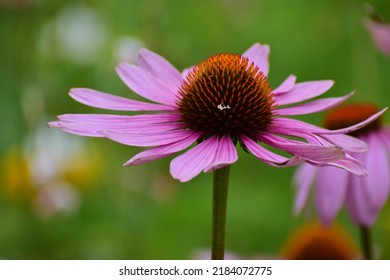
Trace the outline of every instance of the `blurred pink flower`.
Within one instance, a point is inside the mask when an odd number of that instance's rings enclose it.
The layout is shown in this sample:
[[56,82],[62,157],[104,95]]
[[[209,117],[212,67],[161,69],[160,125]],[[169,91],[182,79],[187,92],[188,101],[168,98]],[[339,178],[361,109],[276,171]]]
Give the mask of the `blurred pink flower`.
[[375,44],[377,48],[385,54],[390,55],[390,24],[388,23],[383,22],[382,20],[376,12],[371,8],[371,16],[370,18],[365,20],[365,25],[370,33]]
[[[64,131],[82,136],[105,137],[125,145],[144,147],[153,147],[138,154],[125,163],[126,166],[139,164],[169,156],[185,149],[196,143],[194,147],[172,160],[170,170],[173,177],[183,182],[190,180],[202,171],[209,172],[235,162],[238,158],[235,146],[238,143],[262,161],[274,166],[292,166],[305,161],[318,166],[329,165],[340,167],[360,175],[366,173],[360,162],[347,155],[345,151],[362,152],[368,149],[364,142],[345,134],[357,129],[379,117],[380,112],[361,123],[348,128],[332,131],[308,124],[304,122],[282,117],[293,115],[302,115],[322,111],[338,105],[352,95],[336,98],[328,98],[297,104],[323,94],[332,87],[334,81],[326,80],[296,83],[296,77],[291,75],[277,88],[272,90],[267,79],[269,65],[268,60],[269,46],[256,43],[242,55],[224,54],[214,55],[195,66],[185,70],[181,73],[165,59],[157,54],[145,49],[140,50],[137,66],[125,62],[118,65],[117,72],[124,83],[137,94],[153,102],[143,102],[116,96],[86,88],[75,88],[70,91],[70,96],[81,103],[98,108],[126,111],[153,111],[154,113],[131,116],[102,114],[67,114],[58,116],[58,121],[49,123],[50,127],[57,127]],[[289,153],[293,156],[289,158],[270,151],[261,144],[265,144]],[[295,139],[280,137],[284,136],[295,136]]]
[[[315,189],[314,196],[316,209],[323,224],[329,225],[333,220],[344,203],[349,214],[355,223],[362,226],[369,227],[373,224],[378,214],[386,202],[388,198],[390,190],[390,167],[389,163],[390,143],[390,128],[383,125],[379,119],[369,125],[359,130],[354,131],[351,135],[355,136],[368,144],[370,149],[367,153],[360,154],[352,153],[352,156],[363,162],[367,168],[367,176],[359,177],[355,175],[333,167],[323,167],[319,168],[307,164],[303,164],[296,173],[295,180],[297,191],[295,202],[295,212],[299,214],[306,203],[314,183]],[[365,103],[358,103],[342,107],[329,114],[325,122],[325,126],[331,129],[335,129],[356,123],[379,111],[376,106]]]

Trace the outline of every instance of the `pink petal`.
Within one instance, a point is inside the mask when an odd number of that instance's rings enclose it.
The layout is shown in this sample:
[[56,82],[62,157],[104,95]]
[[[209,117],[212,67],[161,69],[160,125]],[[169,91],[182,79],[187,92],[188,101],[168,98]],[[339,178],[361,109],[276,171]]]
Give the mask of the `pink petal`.
[[322,163],[327,164],[327,163],[336,161],[340,159],[344,158],[345,155],[341,148],[330,146],[325,146],[309,144],[289,139],[282,138],[268,133],[263,133],[257,137],[258,139],[271,146],[275,147],[279,149],[287,152],[293,155],[297,155],[308,161],[315,163]]
[[255,156],[268,164],[275,166],[291,166],[296,165],[301,162],[296,161],[296,159],[292,160],[288,158],[274,153],[268,150],[250,138],[245,136],[241,136],[241,140],[247,149]]
[[336,130],[325,130],[320,132],[320,134],[347,134],[357,130],[365,126],[379,118],[387,109],[388,108],[386,108],[382,110],[366,119],[366,120],[359,123],[355,125],[349,127]]
[[174,91],[161,80],[157,78],[148,71],[136,66],[123,62],[118,65],[116,69],[118,74],[124,83],[131,89],[139,95],[150,100],[163,104],[167,105],[176,106],[175,102],[177,91]]
[[367,174],[365,166],[362,162],[354,158],[347,154],[346,153],[346,157],[337,161],[329,163],[328,164],[328,165],[340,168],[352,173],[358,176],[363,176]]
[[199,138],[199,134],[194,133],[185,138],[180,141],[150,149],[139,153],[126,162],[124,166],[136,165],[145,163],[154,160],[166,157],[171,155],[177,152],[185,149],[195,142]]
[[293,89],[295,85],[296,80],[296,76],[292,75],[290,75],[284,82],[272,91],[273,94],[278,94],[285,93]]
[[145,49],[141,49],[137,60],[139,67],[140,67],[149,72],[156,77],[162,81],[167,84],[172,91],[176,92],[182,83],[183,79],[180,72],[169,62],[161,56],[149,50]]
[[363,177],[364,185],[368,200],[372,208],[378,211],[381,209],[386,202],[389,196],[390,186],[390,179],[389,152],[383,144],[381,140],[375,132],[372,132],[367,138],[367,142],[370,148],[370,150],[363,156],[364,162],[367,168],[367,176]]
[[155,132],[174,130],[182,128],[181,124],[174,121],[178,118],[176,114],[159,114],[147,115],[127,116],[117,115],[79,114],[67,114],[65,115],[58,116],[59,121],[55,123],[55,126],[66,132],[82,136],[99,137],[105,137],[102,133],[103,130],[108,130],[118,132],[150,132],[151,130]]
[[306,203],[309,196],[312,185],[316,174],[317,169],[318,168],[310,164],[304,163],[299,167],[294,176],[294,181],[297,191],[294,203],[294,213],[299,214],[302,210]]
[[334,107],[340,104],[353,95],[355,93],[351,93],[347,95],[342,97],[336,98],[325,98],[309,102],[291,107],[277,109],[277,114],[280,115],[302,115],[314,113],[323,111]]
[[81,103],[90,106],[98,108],[125,111],[140,111],[173,110],[173,107],[165,105],[148,103],[129,99],[123,97],[115,96],[110,94],[97,91],[92,89],[82,88],[72,88],[69,94],[72,98]]
[[378,134],[381,138],[388,151],[390,151],[390,128],[388,127],[382,127],[381,129],[377,131]]
[[177,157],[171,161],[170,170],[172,177],[182,182],[186,182],[190,180],[199,174],[203,170],[207,168],[212,162],[215,157],[216,152],[218,147],[218,141],[217,137],[211,137],[197,145],[183,154]]
[[178,122],[182,117],[178,114],[171,114],[168,113],[164,114],[146,114],[130,116],[126,115],[97,114],[66,114],[58,116],[58,119],[63,122],[75,122],[79,123],[100,124],[108,124],[121,122],[126,124],[130,126],[135,125],[144,125],[156,123],[171,123]]
[[299,137],[309,140],[314,137],[318,141],[323,139],[329,142],[346,150],[346,151],[361,152],[367,151],[368,147],[364,142],[354,137],[340,133],[335,133],[331,130],[327,130],[323,128],[319,127],[297,120],[285,118],[274,118],[268,127],[268,131],[275,134],[279,134]]
[[262,45],[258,43],[253,44],[248,50],[244,52],[243,57],[247,57],[248,58],[250,62],[254,62],[254,63],[265,76],[268,76],[269,68],[269,63],[268,59],[269,57],[270,49],[268,45]]
[[370,32],[374,42],[375,42],[377,48],[383,52],[384,53],[390,55],[390,25],[388,24],[380,23],[370,20],[365,21],[366,25],[366,26]]
[[211,164],[204,169],[204,172],[210,172],[223,167],[227,165],[229,165],[237,161],[238,157],[236,148],[229,136],[222,136],[219,140],[218,145],[215,152],[215,156]]
[[333,167],[319,167],[317,171],[317,179],[315,195],[316,206],[321,220],[325,225],[329,226],[339,211],[345,200],[347,188],[348,178],[349,174],[344,170]]
[[164,145],[177,142],[189,136],[193,132],[186,130],[178,130],[174,131],[168,131],[153,133],[155,132],[143,133],[125,133],[109,131],[102,131],[101,133],[106,137],[116,142],[126,145],[143,147]]
[[345,134],[325,135],[321,134],[321,136],[320,137],[328,141],[336,146],[340,147],[347,151],[353,152],[357,152],[359,153],[368,151],[368,147],[366,143],[363,141],[355,137]]
[[348,186],[346,202],[346,206],[347,210],[354,222],[358,225],[367,227],[371,227],[377,217],[378,211],[374,210],[369,204],[363,185],[364,183],[362,178],[357,176],[350,176],[350,181]]
[[313,98],[322,94],[329,90],[333,86],[334,82],[330,80],[321,80],[323,81],[318,81],[304,82],[296,84],[292,90],[285,94],[275,95],[275,98],[277,105],[283,105],[295,103],[304,101]]

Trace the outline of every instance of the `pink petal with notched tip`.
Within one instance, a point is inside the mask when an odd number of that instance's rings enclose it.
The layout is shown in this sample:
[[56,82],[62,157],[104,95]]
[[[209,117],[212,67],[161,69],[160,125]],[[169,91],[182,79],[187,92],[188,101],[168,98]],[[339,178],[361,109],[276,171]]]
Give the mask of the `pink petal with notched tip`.
[[345,157],[345,155],[342,149],[337,147],[329,146],[322,146],[310,144],[289,139],[282,138],[278,136],[272,134],[266,133],[261,133],[258,137],[258,139],[269,145],[279,149],[287,152],[293,155],[297,155],[308,161],[315,163],[326,163],[333,162]]
[[139,67],[149,72],[157,78],[164,82],[172,91],[176,92],[182,83],[183,79],[180,72],[169,62],[161,56],[149,50],[145,49],[141,49],[138,56],[137,60]]
[[126,162],[124,166],[136,165],[145,163],[154,160],[166,157],[171,155],[177,152],[185,149],[195,142],[199,138],[199,134],[195,133],[179,141],[169,144],[156,147],[139,153]]
[[127,115],[100,114],[65,114],[57,116],[58,119],[63,122],[85,123],[94,124],[107,124],[123,123],[130,126],[135,126],[151,124],[158,123],[169,123],[178,122],[181,118],[180,114],[171,113],[167,113],[161,114],[155,113],[157,114],[146,114],[129,116]]
[[122,80],[128,87],[139,95],[145,98],[162,104],[171,106],[176,107],[175,101],[177,93],[177,91],[174,91],[161,80],[156,77],[148,71],[134,65],[124,62],[118,65],[116,69],[118,74]]
[[293,89],[288,92],[284,94],[275,95],[276,105],[284,105],[296,103],[304,101],[321,95],[327,91],[333,86],[334,82],[330,80],[324,80],[320,81],[316,81],[304,82],[296,84]]
[[367,170],[367,176],[363,177],[364,185],[366,194],[371,207],[379,212],[383,206],[386,202],[389,196],[390,186],[390,177],[389,152],[383,144],[382,140],[378,136],[374,131],[371,134],[367,136],[366,140],[370,148],[370,149],[367,153],[362,155],[363,161],[365,163]]
[[160,111],[167,110],[169,111],[175,109],[171,106],[159,104],[155,104],[144,102],[134,100],[123,97],[117,96],[87,88],[74,88],[70,90],[69,94],[72,98],[81,103],[90,106],[98,108],[115,110],[124,111]]
[[268,164],[275,166],[293,166],[298,164],[299,163],[296,158],[289,159],[289,158],[276,154],[268,150],[250,138],[245,136],[241,136],[241,140],[247,149],[255,156]]
[[238,157],[237,151],[234,144],[233,143],[229,136],[223,136],[218,140],[218,145],[216,149],[214,158],[209,166],[207,166],[204,170],[204,172],[210,172],[223,167],[227,165],[229,165],[237,161]]
[[173,178],[177,179],[182,182],[186,182],[190,180],[196,176],[202,171],[212,164],[213,160],[215,157],[218,146],[218,140],[215,136],[207,139],[171,161],[170,167],[170,171]]
[[280,85],[271,92],[274,94],[282,94],[287,92],[291,90],[292,90],[295,85],[296,80],[296,76],[292,75],[291,75],[284,81],[283,81],[281,85]]
[[102,134],[107,138],[116,142],[126,145],[142,147],[146,147],[164,145],[176,142],[181,140],[194,133],[188,130],[179,130],[177,131],[165,131],[142,133],[125,133],[109,131],[101,131]]
[[317,169],[318,168],[310,164],[304,163],[298,169],[294,177],[295,186],[297,190],[296,193],[296,197],[294,203],[294,213],[299,214],[302,210],[306,203],[310,193],[311,188],[312,188]]
[[268,45],[262,45],[258,43],[257,43],[253,45],[247,50],[246,50],[242,56],[248,58],[250,62],[253,62],[265,76],[268,76],[269,68],[269,62],[268,58],[269,58],[270,49]]
[[347,95],[342,97],[334,98],[324,98],[305,103],[290,107],[276,109],[276,114],[279,115],[283,116],[288,115],[302,115],[314,113],[323,111],[334,107],[340,104],[353,95],[355,93],[351,93]]
[[104,133],[101,131],[106,131],[122,133],[133,133],[131,134],[140,133],[151,133],[152,130],[154,134],[166,132],[184,128],[181,124],[161,123],[150,123],[146,125],[143,125],[140,123],[133,125],[129,125],[125,123],[105,124],[100,124],[70,123],[60,122],[58,127],[62,130],[70,133],[84,136],[97,137],[104,137]]
[[68,114],[64,115],[58,116],[59,121],[50,123],[49,126],[53,127],[57,127],[64,131],[77,135],[93,137],[104,137],[101,131],[108,130],[118,132],[130,132],[134,133],[139,132],[148,132],[152,131],[155,133],[179,129],[181,129],[182,125],[176,122],[178,118],[176,114],[164,114],[142,115],[131,116],[87,114]]
[[319,216],[321,220],[324,224],[329,226],[334,219],[337,214],[345,201],[349,173],[347,171],[330,166],[325,166],[317,169],[315,196],[316,205]]

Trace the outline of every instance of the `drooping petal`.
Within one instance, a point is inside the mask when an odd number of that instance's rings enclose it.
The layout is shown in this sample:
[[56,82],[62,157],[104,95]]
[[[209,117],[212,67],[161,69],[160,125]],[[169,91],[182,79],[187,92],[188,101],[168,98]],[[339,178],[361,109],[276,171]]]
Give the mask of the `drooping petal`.
[[170,171],[173,178],[177,179],[182,182],[186,182],[198,175],[201,171],[206,169],[212,162],[215,157],[216,152],[218,147],[218,141],[217,137],[211,137],[179,156],[172,160],[170,166]]
[[275,98],[277,105],[283,105],[296,103],[304,101],[313,98],[322,94],[329,90],[333,86],[334,82],[330,80],[324,80],[320,81],[316,81],[304,82],[296,84],[292,90],[285,94],[275,95]]
[[383,206],[386,202],[389,196],[390,188],[390,175],[389,154],[386,148],[383,144],[381,140],[375,132],[373,132],[369,135],[367,135],[367,142],[370,148],[368,152],[362,156],[367,168],[367,176],[363,177],[364,185],[366,194],[371,207],[379,212]]
[[348,178],[349,174],[344,170],[329,166],[328,166],[318,168],[317,172],[315,196],[316,205],[318,212],[319,216],[324,224],[329,226],[339,211],[345,200],[347,188]]
[[328,165],[340,168],[352,173],[358,176],[365,176],[367,173],[365,165],[360,161],[354,158],[347,154],[346,154],[345,158],[338,160],[337,161],[328,163]]
[[299,214],[302,210],[306,203],[310,193],[311,188],[313,184],[317,169],[318,168],[310,164],[304,163],[298,169],[294,176],[294,184],[297,190],[295,199],[294,204],[294,213]]
[[364,182],[362,177],[354,176],[350,176],[348,188],[347,192],[346,205],[347,210],[354,222],[358,225],[367,227],[371,227],[375,220],[377,216],[378,212],[371,207],[366,194],[364,190],[364,185],[363,187]]
[[124,166],[136,165],[145,163],[154,160],[166,157],[171,155],[177,152],[185,149],[191,145],[199,138],[199,134],[195,133],[179,141],[169,144],[160,146],[140,152],[125,163]]
[[145,49],[141,49],[137,60],[139,67],[143,68],[143,69],[148,71],[156,77],[166,83],[169,88],[173,91],[177,91],[181,84],[183,80],[180,72],[169,62],[161,56],[149,50]]
[[106,137],[116,142],[126,145],[144,147],[164,145],[176,142],[181,140],[189,136],[193,132],[186,130],[177,130],[175,131],[169,131],[142,133],[125,133],[109,131],[102,131],[101,133]]
[[323,163],[325,164],[336,161],[345,157],[343,150],[337,147],[331,146],[326,146],[316,145],[300,142],[294,140],[282,138],[278,136],[267,133],[263,133],[257,137],[258,139],[269,145],[279,149],[287,152],[293,155],[297,155],[308,161],[319,164]]
[[237,161],[238,157],[237,151],[234,144],[233,143],[229,136],[222,136],[219,140],[214,159],[212,160],[211,164],[204,169],[204,172],[210,172],[223,167],[227,165],[229,165]]
[[353,92],[345,96],[336,98],[324,98],[301,104],[291,107],[281,108],[277,109],[276,113],[283,116],[286,115],[302,115],[314,113],[323,111],[334,107],[340,104],[353,95],[354,94]]
[[145,98],[162,104],[169,105],[174,107],[176,106],[175,102],[177,91],[174,91],[161,80],[157,78],[148,71],[144,70],[144,69],[128,63],[124,62],[118,65],[116,69],[118,74],[122,80],[128,87],[139,95]]
[[170,111],[174,108],[171,106],[159,104],[155,104],[144,102],[134,100],[97,91],[92,89],[84,88],[74,88],[68,93],[72,98],[81,103],[86,105],[98,108],[115,110],[124,111],[162,111],[166,110]]
[[272,91],[273,94],[278,94],[285,93],[293,89],[295,85],[296,80],[296,76],[292,75],[290,75],[286,80],[282,82],[279,86]]
[[339,147],[340,147],[347,151],[352,152],[364,152],[368,151],[368,145],[363,141],[355,137],[346,134],[342,134],[326,135],[322,134],[318,137],[320,137]]
[[254,63],[265,76],[268,76],[269,68],[269,63],[268,59],[269,57],[270,49],[268,45],[262,45],[258,43],[257,43],[253,45],[247,50],[246,50],[242,56],[248,58],[250,62],[254,62]]
[[299,164],[300,163],[295,157],[293,160],[283,156],[274,153],[268,150],[260,145],[250,138],[245,136],[241,136],[241,140],[247,149],[255,156],[268,164],[275,166],[291,166]]
[[298,137],[310,140],[310,138],[318,138],[319,141],[321,138],[333,144],[342,148],[347,151],[356,152],[363,152],[368,150],[367,145],[363,141],[351,136],[342,134],[344,132],[333,133],[336,131],[329,130],[309,124],[299,120],[284,118],[274,118],[268,127],[268,131],[272,133],[285,135]]

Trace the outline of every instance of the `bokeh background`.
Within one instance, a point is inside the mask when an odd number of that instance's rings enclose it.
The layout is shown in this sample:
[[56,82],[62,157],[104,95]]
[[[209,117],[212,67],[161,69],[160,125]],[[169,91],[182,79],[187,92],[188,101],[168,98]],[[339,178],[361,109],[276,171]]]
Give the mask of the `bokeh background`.
[[[134,62],[139,48],[146,47],[164,56],[180,69],[196,64],[202,59],[219,52],[241,53],[257,41],[271,45],[269,80],[275,87],[290,74],[295,74],[299,81],[334,79],[336,83],[326,96],[339,96],[357,90],[351,100],[372,101],[382,108],[390,105],[390,57],[378,52],[363,24],[365,1],[356,0],[298,1],[266,0],[201,0],[193,1],[171,0],[83,1],[61,0],[0,0],[0,102],[1,126],[0,151],[1,160],[0,211],[0,258],[7,259],[187,259],[195,257],[198,251],[210,247],[211,174],[202,174],[184,185],[169,176],[169,158],[144,165],[124,168],[122,164],[141,149],[123,146],[105,139],[79,137],[48,128],[46,123],[62,113],[111,113],[81,105],[66,95],[71,87],[88,87],[122,96],[137,97],[120,81],[115,72],[116,63],[123,60]],[[296,217],[292,211],[294,192],[291,181],[295,168],[277,169],[260,162],[253,156],[239,150],[239,161],[232,167],[228,209],[227,250],[245,258],[259,257],[279,258],[286,242],[296,229],[315,217],[312,207],[308,207],[303,215]],[[373,240],[377,258],[390,259],[390,206],[388,202],[373,228]],[[352,242],[359,244],[358,232],[343,209],[336,221],[349,235]],[[390,22],[390,1],[373,1],[369,3]],[[316,114],[302,119],[320,125],[324,114]],[[388,112],[383,119],[389,124],[390,116]]]

